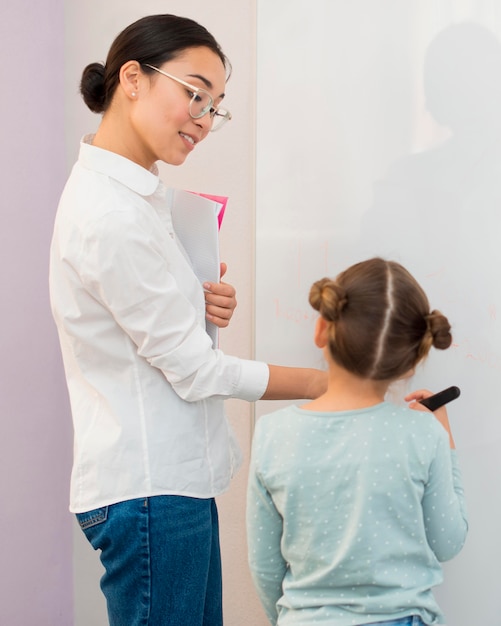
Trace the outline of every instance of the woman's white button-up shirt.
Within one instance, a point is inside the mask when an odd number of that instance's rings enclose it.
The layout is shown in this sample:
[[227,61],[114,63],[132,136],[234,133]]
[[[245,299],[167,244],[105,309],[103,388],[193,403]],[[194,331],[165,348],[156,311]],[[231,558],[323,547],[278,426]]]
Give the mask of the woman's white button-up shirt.
[[55,222],[50,261],[50,291],[53,314],[58,329],[74,425],[74,461],[71,483],[70,511],[82,512],[135,497],[174,494],[203,498],[216,496],[226,489],[240,456],[224,414],[223,399],[235,397],[251,401],[259,399],[266,389],[269,374],[267,364],[227,356],[213,347],[205,329],[205,303],[203,290],[174,234],[166,190],[155,171],[149,171],[121,156],[91,145],[92,136],[81,143],[80,154],[62,195]]

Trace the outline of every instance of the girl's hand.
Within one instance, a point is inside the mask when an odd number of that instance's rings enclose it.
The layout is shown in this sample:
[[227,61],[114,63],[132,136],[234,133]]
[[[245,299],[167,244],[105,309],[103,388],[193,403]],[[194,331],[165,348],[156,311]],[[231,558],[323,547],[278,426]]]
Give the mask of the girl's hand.
[[[424,405],[420,404],[419,400],[424,399],[434,394],[426,389],[421,389],[410,393],[403,399],[407,402],[410,402],[409,408],[420,411],[426,411],[431,412]],[[444,405],[432,413],[442,425],[449,435],[449,440],[451,449],[455,449],[455,444],[453,438],[449,422],[447,411]]]
[[[204,283],[203,287],[205,291],[206,313],[206,318],[220,328],[227,327],[237,305],[236,296],[236,292],[232,285],[222,282],[217,283]],[[222,278],[226,272],[227,268],[226,263],[221,263],[221,269],[220,273]]]
[[409,408],[420,411],[430,411],[425,406],[420,404],[419,400],[427,398],[433,395],[433,393],[426,389],[421,389],[412,392],[407,395],[404,399],[406,402],[410,402]]

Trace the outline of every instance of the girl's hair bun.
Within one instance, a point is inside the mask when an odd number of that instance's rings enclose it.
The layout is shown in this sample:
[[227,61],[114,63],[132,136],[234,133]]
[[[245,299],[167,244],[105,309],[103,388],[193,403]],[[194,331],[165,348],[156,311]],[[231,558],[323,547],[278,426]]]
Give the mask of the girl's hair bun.
[[310,305],[319,312],[322,317],[328,321],[337,321],[341,314],[347,303],[346,293],[345,289],[329,278],[323,278],[313,284],[310,290],[309,299]]
[[450,332],[451,328],[447,318],[438,310],[433,310],[426,318],[427,326],[428,330],[431,335],[432,340],[431,344],[438,349],[445,349],[449,348],[452,342],[452,336]]

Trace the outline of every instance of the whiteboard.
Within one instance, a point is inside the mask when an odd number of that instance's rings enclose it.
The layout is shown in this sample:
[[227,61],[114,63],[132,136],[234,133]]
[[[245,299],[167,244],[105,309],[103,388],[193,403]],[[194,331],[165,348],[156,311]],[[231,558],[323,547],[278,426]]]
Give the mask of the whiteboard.
[[[501,419],[497,396],[501,378],[501,10],[500,1],[377,0],[257,0],[257,28],[256,357],[271,363],[304,366],[323,366],[312,337],[316,316],[306,300],[311,283],[325,275],[333,276],[352,263],[377,255],[400,261],[414,274],[429,296],[431,306],[442,311],[453,324],[454,346],[444,352],[434,351],[414,377],[410,388],[426,387],[436,391],[457,384],[463,393],[449,408],[465,485],[471,532],[462,553],[444,566],[445,582],[435,592],[450,626],[501,626],[501,535],[500,531]],[[262,401],[257,408],[258,416],[277,407]]]

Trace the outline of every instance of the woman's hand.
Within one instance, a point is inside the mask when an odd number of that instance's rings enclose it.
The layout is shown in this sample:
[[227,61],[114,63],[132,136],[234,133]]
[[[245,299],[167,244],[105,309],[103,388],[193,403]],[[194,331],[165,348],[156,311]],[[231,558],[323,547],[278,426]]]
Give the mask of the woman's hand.
[[[403,399],[407,402],[410,402],[409,408],[420,411],[430,411],[424,405],[420,404],[420,400],[431,396],[433,393],[426,389],[421,389],[410,393]],[[453,438],[449,422],[447,411],[444,405],[433,412],[433,413],[436,418],[442,425],[449,435],[449,440],[451,449],[455,449],[455,444]]]
[[[224,328],[228,326],[230,320],[237,305],[236,297],[236,292],[232,285],[222,282],[217,283],[204,283],[203,287],[205,291],[206,313],[206,318],[220,328]],[[221,263],[221,268],[220,273],[222,278],[226,272],[227,268],[226,263]]]

